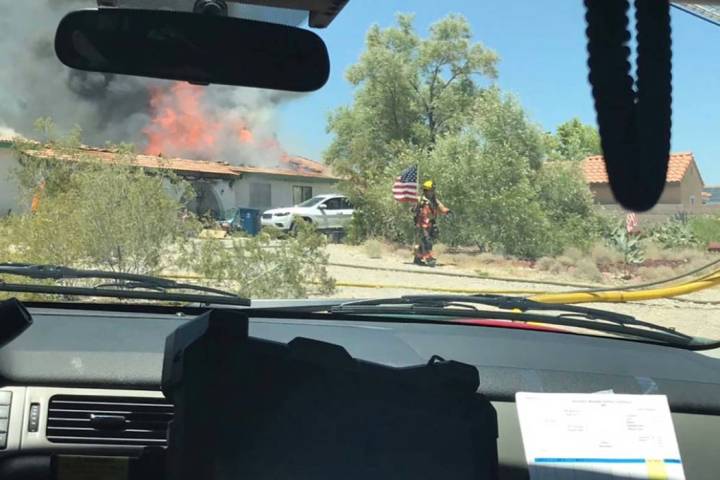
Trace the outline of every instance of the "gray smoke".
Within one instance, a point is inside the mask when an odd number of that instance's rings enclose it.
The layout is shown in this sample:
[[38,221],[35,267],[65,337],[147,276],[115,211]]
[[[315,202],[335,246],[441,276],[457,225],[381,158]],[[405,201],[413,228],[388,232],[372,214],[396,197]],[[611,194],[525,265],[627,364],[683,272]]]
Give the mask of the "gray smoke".
[[[0,16],[0,55],[4,64],[0,70],[0,127],[9,128],[31,138],[35,136],[34,121],[41,117],[51,117],[62,134],[77,124],[83,130],[83,142],[92,145],[103,145],[107,143],[133,142],[141,152],[147,147],[147,138],[143,132],[151,122],[150,87],[167,89],[171,82],[126,76],[76,71],[63,66],[55,56],[53,42],[55,29],[60,19],[69,11],[98,5],[94,0],[31,0],[5,5]],[[237,137],[223,131],[216,134],[218,142],[213,152],[170,147],[162,155],[220,160],[235,164],[272,165],[278,163],[278,149],[268,149],[263,146],[275,137],[275,108],[281,102],[294,98],[297,94],[254,89],[219,86],[204,87],[202,98],[203,112],[224,125],[234,122],[244,123],[256,139],[253,144],[238,142]]]

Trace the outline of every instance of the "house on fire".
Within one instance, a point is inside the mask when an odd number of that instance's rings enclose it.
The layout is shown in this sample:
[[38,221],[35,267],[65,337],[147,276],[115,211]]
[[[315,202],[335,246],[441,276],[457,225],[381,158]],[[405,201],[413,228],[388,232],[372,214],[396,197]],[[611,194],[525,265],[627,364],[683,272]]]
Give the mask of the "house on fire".
[[[261,210],[297,204],[315,195],[334,192],[339,179],[323,164],[301,157],[288,156],[276,167],[238,166],[220,162],[141,155],[135,155],[130,164],[150,170],[170,170],[189,182],[195,191],[197,197],[187,208],[200,215],[210,214],[216,218],[223,218],[238,207],[255,208]],[[22,205],[12,173],[19,164],[10,139],[0,139],[0,217],[12,212],[28,210],[29,205]],[[116,161],[119,154],[107,149],[84,147],[78,153],[103,161]],[[33,157],[54,159],[58,161],[78,161],[77,156],[62,154],[49,149],[30,150],[25,153]]]

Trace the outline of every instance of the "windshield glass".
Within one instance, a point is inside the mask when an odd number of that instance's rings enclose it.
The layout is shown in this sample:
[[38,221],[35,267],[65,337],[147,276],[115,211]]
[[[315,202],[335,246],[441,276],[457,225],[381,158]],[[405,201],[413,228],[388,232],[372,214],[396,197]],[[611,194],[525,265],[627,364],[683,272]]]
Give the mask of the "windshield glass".
[[324,200],[324,197],[316,197],[309,199],[297,205],[299,207],[310,207],[315,205],[319,203],[323,200]]
[[[498,294],[527,297],[540,302],[589,304],[703,339],[720,340],[720,171],[716,133],[720,112],[714,102],[720,68],[712,60],[720,28],[698,16],[713,14],[711,8],[672,8],[672,139],[666,184],[657,206],[645,212],[628,212],[617,202],[607,175],[589,76],[585,7],[582,2],[464,0],[412,2],[350,0],[326,28],[310,28],[307,14],[285,15],[282,21],[315,31],[326,43],[332,67],[328,83],[313,94],[182,82],[72,70],[59,62],[52,44],[58,21],[71,10],[98,6],[94,0],[15,2],[0,18],[0,47],[4,64],[0,76],[0,263],[20,262],[156,276],[211,287],[253,299],[368,298],[426,294]],[[108,281],[88,278],[28,278],[3,272],[0,282],[89,287]],[[98,300],[87,295],[0,292],[4,297],[85,302]],[[326,196],[341,195],[346,199],[299,215],[283,208],[317,206]],[[244,16],[243,7],[230,2],[230,15]],[[632,34],[630,63],[636,63],[636,34]]]

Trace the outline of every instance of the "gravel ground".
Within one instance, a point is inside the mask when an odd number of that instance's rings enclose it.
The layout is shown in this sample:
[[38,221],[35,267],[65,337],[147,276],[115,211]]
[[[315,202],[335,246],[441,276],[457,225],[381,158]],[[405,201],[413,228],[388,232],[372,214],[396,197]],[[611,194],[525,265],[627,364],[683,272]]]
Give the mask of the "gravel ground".
[[[550,278],[532,269],[515,267],[503,275],[497,266],[482,270],[492,276],[501,276],[525,281],[500,281],[479,277],[471,278],[442,276],[437,273],[452,273],[476,276],[477,264],[452,264],[452,257],[448,256],[448,263],[443,265],[441,255],[439,266],[433,269],[413,265],[408,251],[383,251],[381,258],[370,258],[363,247],[332,244],[327,247],[331,264],[345,264],[369,267],[402,269],[408,272],[384,271],[333,266],[329,270],[339,285],[334,296],[338,298],[363,298],[393,296],[422,293],[443,293],[426,289],[457,289],[467,292],[509,293],[522,291],[549,292],[565,291],[573,288],[546,285],[531,282],[540,280],[565,281],[572,283],[585,283],[572,278],[563,278],[560,274]],[[630,314],[639,319],[674,328],[689,335],[720,340],[720,305],[704,305],[669,299],[632,303],[594,303],[594,307]],[[720,288],[713,288],[681,297],[690,300],[720,302]],[[381,286],[377,288],[366,288],[360,284]]]

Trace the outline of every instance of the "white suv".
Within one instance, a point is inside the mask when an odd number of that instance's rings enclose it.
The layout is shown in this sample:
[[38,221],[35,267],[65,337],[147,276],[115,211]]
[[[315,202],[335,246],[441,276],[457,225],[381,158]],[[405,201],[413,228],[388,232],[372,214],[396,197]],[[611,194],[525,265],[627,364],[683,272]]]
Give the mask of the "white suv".
[[310,222],[320,230],[341,230],[345,228],[352,218],[354,208],[345,196],[336,194],[326,194],[313,197],[293,207],[271,209],[264,212],[261,218],[262,226],[271,226],[284,231],[291,231],[298,221]]

